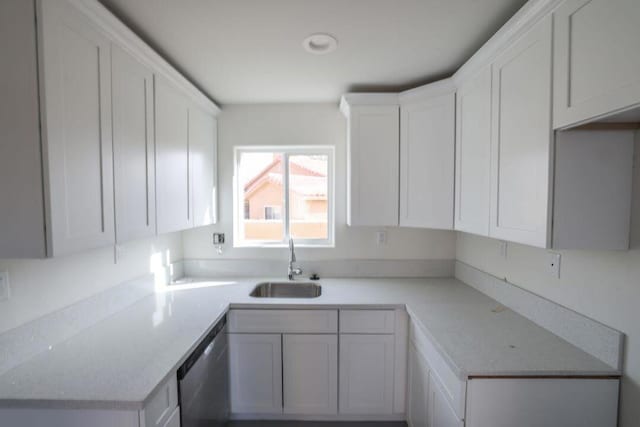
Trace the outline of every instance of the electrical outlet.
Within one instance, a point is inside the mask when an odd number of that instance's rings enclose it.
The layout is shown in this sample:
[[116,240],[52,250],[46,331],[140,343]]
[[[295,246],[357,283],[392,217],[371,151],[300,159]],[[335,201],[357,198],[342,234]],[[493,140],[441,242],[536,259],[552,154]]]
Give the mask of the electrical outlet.
[[376,234],[376,241],[378,246],[386,245],[387,241],[387,232],[385,231],[377,231]]
[[9,273],[8,271],[0,271],[0,301],[7,300],[8,300],[10,296]]
[[501,241],[500,244],[500,253],[502,258],[506,259],[507,257],[507,253],[508,243],[505,241]]
[[549,274],[556,278],[560,279],[560,274],[561,254],[559,253],[549,252],[548,255],[547,267]]

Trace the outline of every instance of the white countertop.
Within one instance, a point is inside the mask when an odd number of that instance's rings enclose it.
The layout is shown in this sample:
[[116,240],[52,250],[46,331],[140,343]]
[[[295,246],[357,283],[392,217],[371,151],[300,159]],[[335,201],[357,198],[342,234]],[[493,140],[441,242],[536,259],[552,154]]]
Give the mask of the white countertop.
[[247,295],[260,279],[199,279],[185,285],[177,285],[145,298],[65,341],[34,357],[0,376],[0,407],[28,406],[78,408],[142,409],[145,401],[164,378],[173,374],[208,331],[230,307],[267,307],[405,306],[411,318],[434,342],[455,373],[462,379],[472,376],[516,375],[521,376],[579,376],[620,375],[615,369],[509,309],[504,309],[494,300],[455,279],[325,279],[318,281],[322,286],[322,295],[314,299],[284,299],[252,298]]

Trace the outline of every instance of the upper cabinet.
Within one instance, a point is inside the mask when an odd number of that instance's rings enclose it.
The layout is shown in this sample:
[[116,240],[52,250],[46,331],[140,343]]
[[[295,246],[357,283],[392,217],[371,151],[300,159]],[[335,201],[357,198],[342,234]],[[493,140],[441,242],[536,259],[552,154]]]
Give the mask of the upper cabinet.
[[45,194],[49,209],[48,225],[50,229],[49,252],[54,256],[61,255],[115,243],[113,188],[113,157],[111,115],[111,64],[110,41],[85,15],[64,0],[39,2],[41,6],[43,90],[41,98],[44,103],[43,128],[44,167],[48,173],[43,177],[48,190]]
[[554,128],[562,128],[588,121],[635,106],[640,106],[640,50],[637,45],[640,38],[640,2],[636,0],[565,0],[554,13]]
[[400,226],[442,229],[453,229],[455,138],[455,87],[449,79],[440,82],[400,94],[400,215],[399,220]]
[[153,118],[153,75],[150,70],[121,48],[114,45],[112,49],[112,81],[114,176],[116,216],[116,238],[119,243],[143,237],[153,236],[156,231],[155,204],[155,164],[154,160],[155,144]]
[[155,84],[156,155],[157,207],[157,221],[158,233],[166,233],[190,228],[194,222],[190,207],[189,144],[189,110],[187,101],[184,95],[162,78],[157,78]]
[[548,218],[550,199],[552,132],[551,127],[551,76],[552,72],[551,17],[547,16],[523,37],[504,51],[493,63],[491,186],[490,236],[536,246],[546,247],[550,230]]
[[356,94],[343,96],[341,103],[341,109],[348,121],[347,160],[347,223],[351,226],[398,226],[399,180],[399,108],[396,94]]
[[[0,197],[11,202],[0,204],[0,258],[48,257],[63,255],[199,225],[208,224],[215,220],[215,116],[219,110],[215,105],[104,8],[98,1],[53,0],[41,1],[5,0],[0,3],[0,47],[4,59],[0,66],[1,98],[14,100],[11,107],[3,105],[0,117]],[[193,149],[189,147],[189,113],[194,114]],[[163,82],[154,102],[154,77]]]
[[492,93],[491,86],[492,82],[491,67],[486,65],[480,72],[461,84],[457,92],[456,142],[455,197],[455,229],[472,233],[488,236],[489,232],[490,182],[491,130],[491,99]]
[[214,115],[194,105],[189,110],[189,165],[191,188],[191,209],[193,217],[193,226],[198,227],[216,223],[217,219],[217,121]]

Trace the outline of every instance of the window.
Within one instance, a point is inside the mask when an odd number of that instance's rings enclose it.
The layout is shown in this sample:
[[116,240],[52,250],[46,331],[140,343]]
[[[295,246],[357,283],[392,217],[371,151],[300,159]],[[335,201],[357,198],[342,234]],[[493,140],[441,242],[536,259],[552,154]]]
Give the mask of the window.
[[333,214],[333,169],[334,151],[332,147],[236,147],[235,152],[235,199],[236,213],[234,217],[234,246],[280,246],[286,243],[291,236],[299,246],[332,246],[334,233]]

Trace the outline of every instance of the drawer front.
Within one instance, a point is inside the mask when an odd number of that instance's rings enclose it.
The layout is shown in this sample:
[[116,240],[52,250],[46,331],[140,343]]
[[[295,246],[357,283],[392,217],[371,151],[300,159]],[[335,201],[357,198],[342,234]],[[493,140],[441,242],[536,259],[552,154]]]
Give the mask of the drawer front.
[[178,405],[177,380],[176,376],[172,375],[152,396],[146,404],[143,413],[144,422],[140,424],[146,427],[163,427],[167,425],[167,421],[172,417]]
[[436,376],[438,381],[442,387],[444,395],[460,419],[464,419],[465,409],[466,381],[461,380],[448,365],[431,340],[411,321],[410,328],[410,340],[425,358],[431,369],[431,374]]
[[337,310],[268,310],[237,309],[229,311],[229,333],[337,333],[338,325],[338,314]]
[[393,334],[395,327],[395,312],[392,310],[340,310],[340,333],[376,334]]

